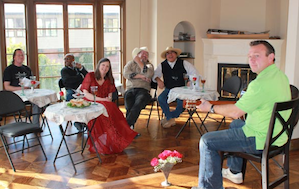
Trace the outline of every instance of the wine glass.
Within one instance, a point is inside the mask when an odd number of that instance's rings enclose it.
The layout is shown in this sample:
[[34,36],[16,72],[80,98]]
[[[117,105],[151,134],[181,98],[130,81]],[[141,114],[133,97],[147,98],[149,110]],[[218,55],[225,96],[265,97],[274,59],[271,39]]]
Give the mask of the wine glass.
[[95,97],[96,99],[96,95],[98,88],[98,86],[91,86],[90,89],[91,87],[91,91],[94,97],[94,101],[93,105],[97,105],[96,102]]
[[202,92],[205,92],[204,87],[205,81],[206,83],[206,78],[202,76],[201,78],[202,88]]
[[183,88],[187,88],[188,78],[189,80],[189,75],[185,73],[183,75],[185,83],[185,87]]
[[19,77],[19,83],[22,88],[22,92],[21,95],[24,96],[25,95],[24,90],[24,82],[23,81],[24,77]]

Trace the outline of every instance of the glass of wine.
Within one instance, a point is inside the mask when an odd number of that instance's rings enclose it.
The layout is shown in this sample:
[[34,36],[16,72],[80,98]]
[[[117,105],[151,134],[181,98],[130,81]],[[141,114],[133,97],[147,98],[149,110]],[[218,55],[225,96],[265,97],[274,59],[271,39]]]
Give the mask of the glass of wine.
[[185,83],[185,87],[183,88],[187,88],[188,78],[189,80],[189,75],[185,73],[183,75]]
[[24,82],[23,81],[24,77],[20,77],[19,79],[19,83],[22,89],[22,91],[21,95],[24,96],[25,95],[24,90]]
[[205,92],[204,85],[206,81],[205,77],[202,76],[201,78],[202,88],[202,92]]
[[90,89],[91,87],[91,91],[92,93],[94,98],[94,102],[93,105],[97,105],[96,102],[95,97],[96,99],[96,95],[98,88],[98,86],[91,86]]

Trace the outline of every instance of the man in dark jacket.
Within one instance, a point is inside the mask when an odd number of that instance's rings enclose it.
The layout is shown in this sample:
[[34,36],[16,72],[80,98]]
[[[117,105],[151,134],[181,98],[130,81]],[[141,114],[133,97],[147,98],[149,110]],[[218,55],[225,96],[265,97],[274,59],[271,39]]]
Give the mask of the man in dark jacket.
[[76,63],[74,60],[74,55],[70,54],[66,54],[64,58],[65,63],[65,67],[61,69],[61,77],[66,90],[66,101],[68,101],[72,99],[73,98],[72,94],[74,94],[74,90],[76,90],[82,82],[85,76],[88,72],[87,71],[80,63]]

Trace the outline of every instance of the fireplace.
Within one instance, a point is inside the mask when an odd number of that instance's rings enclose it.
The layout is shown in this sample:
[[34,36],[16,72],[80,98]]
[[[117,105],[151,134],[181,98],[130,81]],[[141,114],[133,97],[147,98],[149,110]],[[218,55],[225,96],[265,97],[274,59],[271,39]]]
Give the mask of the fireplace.
[[241,90],[245,90],[250,82],[254,79],[256,78],[256,73],[253,73],[250,68],[249,64],[238,64],[222,63],[218,63],[217,91],[218,91],[221,97],[225,98],[230,99],[234,98],[231,94],[227,92],[221,93],[221,89],[223,85],[223,84],[226,80],[227,79],[235,75],[241,78],[242,82]]

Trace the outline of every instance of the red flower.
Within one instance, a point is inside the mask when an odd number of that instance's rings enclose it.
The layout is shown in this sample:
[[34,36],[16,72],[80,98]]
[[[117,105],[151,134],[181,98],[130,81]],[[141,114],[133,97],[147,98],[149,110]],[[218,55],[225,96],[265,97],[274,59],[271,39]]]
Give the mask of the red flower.
[[173,152],[169,150],[165,150],[157,156],[159,157],[159,158],[163,160],[167,159],[167,156],[168,158],[171,154]]
[[36,83],[36,81],[32,80],[31,83],[31,85],[35,85]]
[[184,156],[177,151],[175,149],[171,155],[171,157],[176,157],[181,158]]
[[64,96],[64,95],[63,91],[60,91],[59,94],[60,96]]
[[153,166],[157,166],[159,163],[158,159],[157,158],[153,158],[151,161],[151,165]]
[[193,81],[196,81],[197,79],[197,77],[193,77]]

